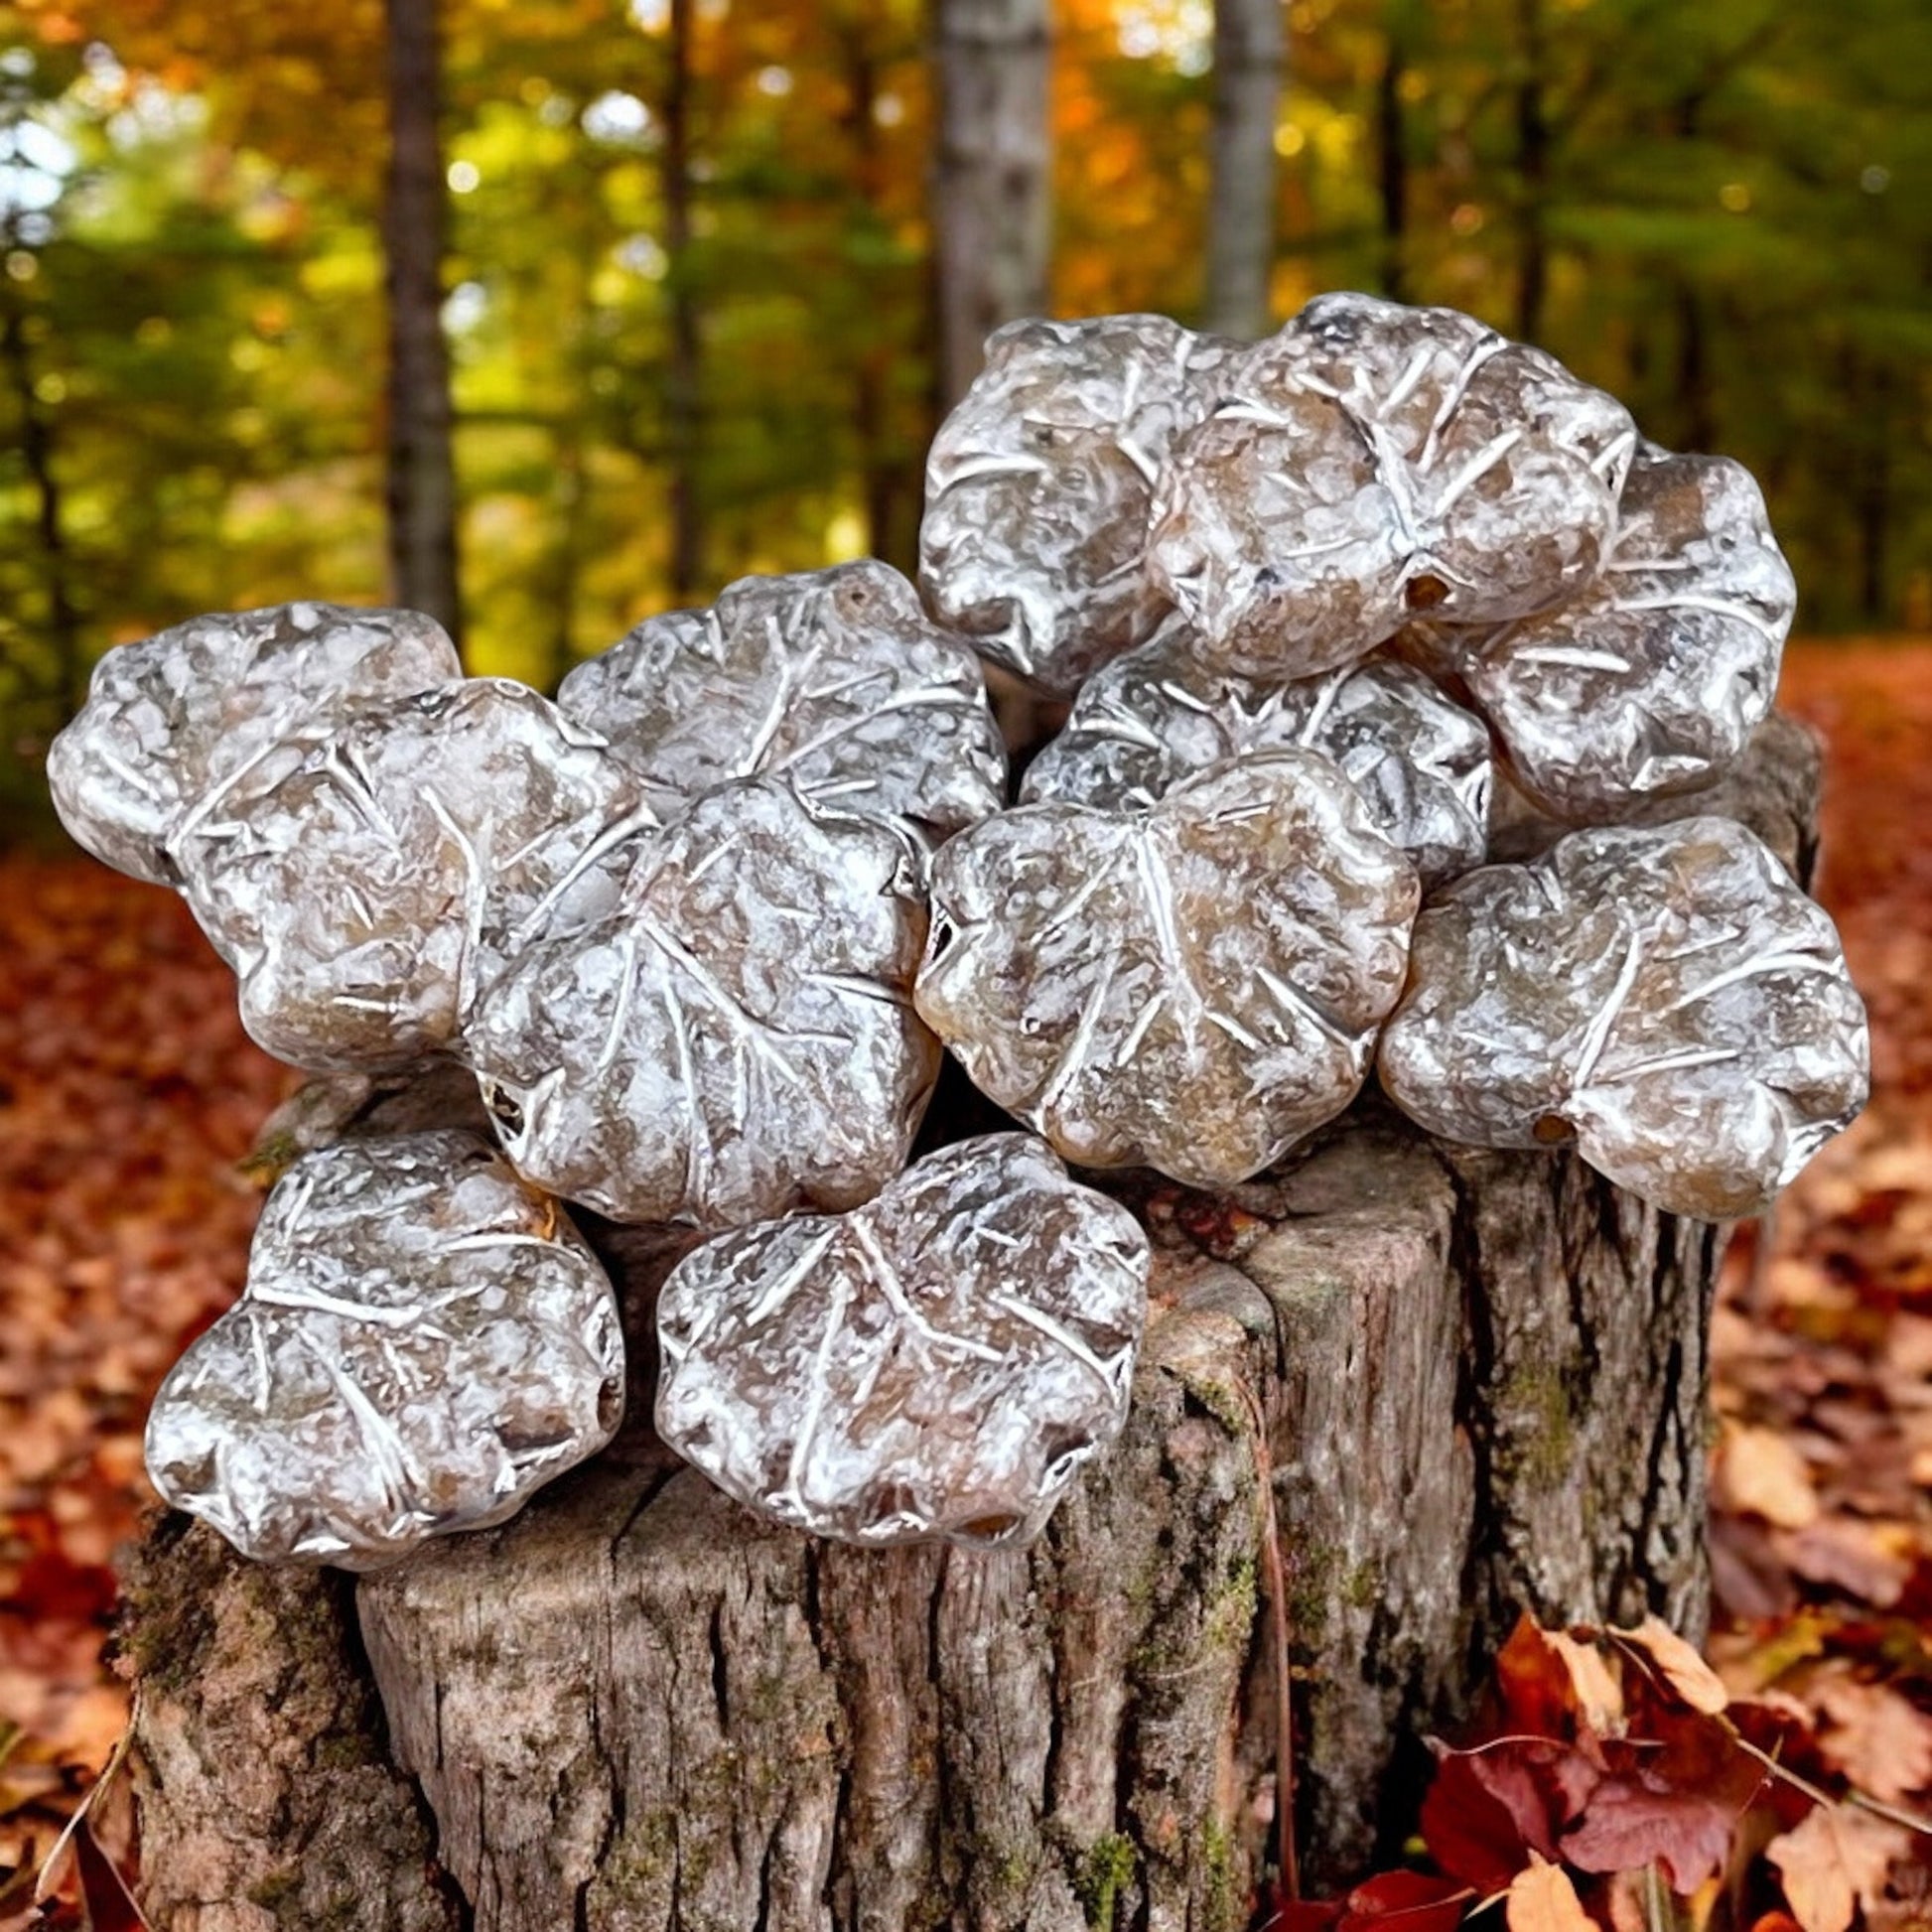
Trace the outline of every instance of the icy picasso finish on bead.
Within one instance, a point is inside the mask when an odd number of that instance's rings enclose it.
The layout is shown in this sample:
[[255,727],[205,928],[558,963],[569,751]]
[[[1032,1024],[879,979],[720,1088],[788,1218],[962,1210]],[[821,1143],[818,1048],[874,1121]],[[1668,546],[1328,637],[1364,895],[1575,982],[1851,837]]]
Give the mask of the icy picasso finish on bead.
[[87,703],[49,749],[48,777],[56,806],[74,839],[107,865],[148,882],[174,886],[180,876],[170,846],[196,813],[220,810],[223,790],[263,750],[292,730],[373,699],[401,697],[462,675],[454,644],[431,619],[408,611],[361,610],[298,602],[244,613],[204,616],[106,653],[93,670]]
[[878,820],[897,831],[920,859],[952,833],[1000,809],[1005,797],[1005,755],[974,652],[927,621],[913,587],[888,565],[868,560],[813,573],[743,580],[727,588],[710,611],[674,613],[646,621],[612,649],[573,670],[559,689],[559,708],[609,740],[614,754],[635,770],[655,810],[668,822],[692,796],[722,782],[761,774],[784,775],[807,802]]
[[1623,487],[1616,535],[1599,576],[1558,610],[1485,633],[1449,633],[1443,640],[1494,728],[1520,787],[1553,814],[1577,824],[1619,816],[1632,803],[1709,784],[1738,757],[1770,707],[1795,607],[1795,582],[1771,534],[1761,493],[1746,471],[1726,459],[1648,450],[1639,455]]
[[380,1070],[453,1045],[464,1017],[482,987],[524,942],[550,925],[600,915],[615,901],[619,846],[650,818],[627,771],[536,692],[504,680],[476,678],[361,711],[277,746],[179,845],[190,902],[210,939],[238,973],[243,1026],[266,1050],[293,1064],[314,1069]]
[[1229,1185],[1265,1169],[1353,1098],[1370,1064],[1375,1030],[1399,996],[1420,886],[1408,860],[1375,829],[1359,796],[1328,759],[1295,749],[1229,761],[1184,779],[1146,812],[1116,813],[1060,802],[1019,807],[952,841],[934,864],[932,932],[916,991],[917,1007],[987,1096],[1038,1129],[1065,1159],[1093,1167],[1147,1165],[1191,1185]]
[[184,1354],[159,1391],[147,1428],[147,1468],[165,1499],[205,1519],[246,1557],[371,1570],[404,1555],[429,1537],[505,1521],[541,1485],[602,1448],[615,1432],[623,1408],[623,1355],[616,1297],[602,1268],[553,1201],[529,1189],[485,1143],[458,1131],[340,1144],[302,1158],[275,1186],[258,1225],[243,1298]]
[[1829,916],[1796,887],[1767,847],[1734,821],[1707,816],[1656,827],[1576,831],[1533,864],[1476,871],[1433,897],[1416,924],[1409,989],[1382,1037],[1381,1082],[1399,1107],[1432,1133],[1480,1146],[1527,1147],[1575,1139],[1583,1158],[1617,1183],[1668,1211],[1718,1221],[1761,1211],[1818,1148],[1862,1109],[1869,1080],[1865,1017]]
[[1325,295],[1221,374],[1222,399],[1209,417],[1176,438],[1152,510],[1148,561],[1155,576],[1201,632],[1205,662],[1241,674],[1297,678],[1337,667],[1363,655],[1421,610],[1462,622],[1526,617],[1575,593],[1593,575],[1614,525],[1616,495],[1637,441],[1631,417],[1613,398],[1579,381],[1541,350],[1520,345],[1453,310],[1408,308],[1360,295]]
[[1406,852],[1427,885],[1467,871],[1484,857],[1491,773],[1489,734],[1480,722],[1443,696],[1424,675],[1404,665],[1377,661],[1293,683],[1204,672],[1194,656],[1186,621],[1173,618],[1154,640],[1103,668],[1082,687],[1063,730],[1028,767],[1021,801],[1063,800],[1118,810],[1147,808],[1188,773],[1228,758],[1291,748],[1311,749],[1333,759],[1361,794],[1377,830]]
[[1168,604],[1144,568],[1147,520],[1154,483],[1176,429],[1204,412],[1225,346],[1157,315],[1125,315],[1071,322],[1026,321],[1009,324],[990,338],[983,371],[941,427],[928,456],[920,576],[927,600],[941,621],[968,633],[980,652],[1051,692],[1068,695],[1102,662],[1148,637]]
[[707,792],[671,828],[644,836],[615,911],[603,921],[531,946],[483,995],[463,1042],[510,1159],[529,1179],[620,1221],[723,1226],[803,1206],[842,1208],[869,1197],[902,1166],[938,1068],[939,1047],[911,1010],[910,987],[925,932],[925,906],[899,843],[877,825],[816,816],[783,781],[761,778]]
[[778,1521],[818,1534],[870,1545],[940,1539],[967,1545],[1009,1544],[1035,1536],[1082,1464],[1111,1444],[1123,1426],[1146,1310],[1149,1241],[1128,1209],[1071,1180],[1049,1151],[1030,1135],[1002,1134],[964,1142],[925,1158],[855,1212],[764,1223],[724,1235],[693,1252],[671,1274],[657,1308],[664,1371],[655,1412],[659,1435],[731,1495]]

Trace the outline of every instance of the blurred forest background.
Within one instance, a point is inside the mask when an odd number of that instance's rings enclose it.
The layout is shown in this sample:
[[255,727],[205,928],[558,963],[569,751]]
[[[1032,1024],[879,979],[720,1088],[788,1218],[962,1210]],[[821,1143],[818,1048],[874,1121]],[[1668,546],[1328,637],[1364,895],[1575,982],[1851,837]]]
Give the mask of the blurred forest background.
[[1324,288],[1353,287],[1460,307],[1539,343],[1628,401],[1657,441],[1736,455],[1763,480],[1815,631],[1932,626],[1932,9],[1920,0],[0,0],[0,806],[22,828],[40,791],[39,757],[102,648],[195,613],[296,599],[457,606],[470,667],[546,685],[652,610],[703,599],[732,577],[876,553],[908,567],[915,544],[924,446],[972,355],[959,337],[1003,312],[1152,309],[1256,331]]

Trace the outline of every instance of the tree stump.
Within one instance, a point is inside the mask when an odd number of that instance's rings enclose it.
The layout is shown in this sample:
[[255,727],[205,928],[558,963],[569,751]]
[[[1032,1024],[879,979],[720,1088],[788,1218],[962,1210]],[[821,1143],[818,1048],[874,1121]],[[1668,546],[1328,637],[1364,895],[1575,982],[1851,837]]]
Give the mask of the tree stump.
[[[612,1451],[553,1485],[505,1528],[447,1540],[374,1578],[266,1571],[241,1563],[207,1530],[165,1517],[130,1565],[122,1647],[137,1689],[133,1774],[144,1848],[145,1904],[160,1932],[345,1926],[364,1932],[755,1932],[1243,1927],[1276,1850],[1273,1820],[1285,1751],[1280,1651],[1290,1657],[1296,1835],[1306,1878],[1331,1884],[1401,1845],[1428,1776],[1423,1734],[1460,1715],[1514,1619],[1632,1622],[1648,1611],[1702,1635],[1708,1312],[1725,1230],[1656,1213],[1562,1153],[1488,1154],[1432,1142],[1369,1097],[1290,1166],[1221,1196],[1136,1174],[1098,1177],[1142,1214],[1155,1239],[1154,1308],[1127,1433],[1029,1551],[850,1550],[763,1525],[668,1456],[649,1435],[650,1351],[634,1344],[630,1421]],[[1808,873],[1816,814],[1817,751],[1801,730],[1774,719],[1742,776],[1715,796]],[[679,1245],[636,1231],[591,1229],[621,1284],[633,1338]],[[356,1131],[449,1118],[454,1088],[366,1096]]]

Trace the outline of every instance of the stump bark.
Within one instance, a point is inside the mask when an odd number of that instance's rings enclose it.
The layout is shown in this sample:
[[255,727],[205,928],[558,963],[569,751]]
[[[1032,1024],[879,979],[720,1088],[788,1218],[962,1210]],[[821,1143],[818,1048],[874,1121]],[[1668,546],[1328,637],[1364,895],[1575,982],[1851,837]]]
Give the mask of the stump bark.
[[[1219,1196],[1137,1175],[1104,1178],[1142,1214],[1155,1240],[1154,1311],[1127,1433],[1029,1551],[852,1551],[763,1525],[675,1462],[649,1436],[649,1351],[634,1348],[631,1419],[619,1443],[500,1530],[450,1539],[371,1579],[257,1570],[230,1556],[207,1530],[165,1518],[131,1566],[122,1645],[138,1689],[134,1766],[148,1911],[161,1932],[350,1926],[369,1932],[754,1932],[1243,1927],[1276,1855],[1276,1795],[1292,1727],[1294,1814],[1305,1877],[1338,1883],[1410,1833],[1428,1770],[1423,1735],[1455,1723],[1514,1619],[1632,1622],[1647,1611],[1701,1636],[1708,1311],[1725,1230],[1659,1215],[1563,1154],[1492,1154],[1434,1143],[1369,1098],[1290,1167]],[[1775,721],[1723,804],[1809,871],[1817,754],[1803,733]],[[636,1337],[678,1246],[658,1236],[601,1230]],[[402,1127],[456,1104],[450,1089],[347,1097],[361,1127]],[[1280,1717],[1284,1647],[1293,1726]]]

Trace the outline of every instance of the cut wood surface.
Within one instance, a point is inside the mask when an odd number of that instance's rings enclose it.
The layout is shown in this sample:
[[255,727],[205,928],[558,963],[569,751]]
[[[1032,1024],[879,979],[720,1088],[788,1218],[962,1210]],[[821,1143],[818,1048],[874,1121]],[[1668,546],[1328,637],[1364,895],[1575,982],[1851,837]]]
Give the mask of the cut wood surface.
[[[162,1932],[348,1924],[371,1932],[464,1924],[488,1932],[962,1927],[1243,1926],[1271,1844],[1278,1751],[1273,1615],[1284,1617],[1292,1657],[1297,1835],[1309,1878],[1342,1879],[1409,1831],[1428,1766],[1423,1734],[1453,1723],[1519,1610],[1553,1623],[1661,1617],[1695,1639],[1703,1623],[1708,1307],[1725,1232],[1649,1210],[1563,1153],[1491,1154],[1442,1146],[1369,1099],[1291,1167],[1220,1196],[1134,1174],[1107,1179],[1153,1232],[1155,1307],[1127,1433],[1029,1551],[852,1551],[765,1526],[667,1457],[648,1433],[649,1351],[638,1347],[625,1435],[499,1531],[450,1539],[363,1581],[253,1569],[178,1518],[163,1522],[134,1568],[124,1647],[138,1675],[135,1774],[149,1910]],[[1789,855],[1808,852],[1816,805],[1816,752],[1799,732],[1760,746],[1751,807]],[[293,1138],[445,1117],[461,1089],[388,1097],[363,1086],[319,1109]],[[602,1231],[636,1336],[678,1243]],[[1286,1587],[1271,1601],[1270,1504]]]

